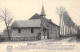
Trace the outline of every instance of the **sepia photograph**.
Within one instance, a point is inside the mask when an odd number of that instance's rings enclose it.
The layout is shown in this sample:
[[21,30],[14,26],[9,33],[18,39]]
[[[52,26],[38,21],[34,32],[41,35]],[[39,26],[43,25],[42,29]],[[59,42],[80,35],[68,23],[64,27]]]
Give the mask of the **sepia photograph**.
[[0,47],[1,45],[0,50],[0,52],[68,52],[66,51],[70,52],[72,51],[75,52],[79,52],[80,46],[80,10],[79,12],[80,8],[80,0],[0,0]]

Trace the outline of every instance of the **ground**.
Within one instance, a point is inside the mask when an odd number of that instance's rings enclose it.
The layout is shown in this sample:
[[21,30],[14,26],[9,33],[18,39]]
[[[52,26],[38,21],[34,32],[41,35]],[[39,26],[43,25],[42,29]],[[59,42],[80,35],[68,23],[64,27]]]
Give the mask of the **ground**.
[[[42,48],[45,44],[44,45],[45,41],[46,43],[46,45],[50,45],[52,42],[52,45],[54,41],[54,43],[57,42],[76,42],[76,37],[67,37],[65,38],[63,37],[59,39],[54,40],[56,39],[49,39],[45,40],[33,41],[34,42],[30,41],[21,41],[9,42],[0,42],[0,52],[7,52],[5,51],[9,49],[11,51],[10,49],[12,49],[12,47],[16,47],[19,46],[17,47],[22,46],[26,46],[27,44],[32,45],[38,45],[35,43],[38,43],[40,45],[41,42],[43,44]],[[51,43],[48,43],[46,42],[50,42]],[[57,43],[60,44],[62,43]],[[6,50],[1,50],[4,49]],[[71,45],[72,45],[72,44],[71,43]],[[7,49],[7,47],[8,47],[8,48]]]
[[[62,38],[58,39],[55,40],[55,39],[46,39],[46,40],[40,40],[40,41],[38,41],[38,42],[76,42],[76,37],[74,36],[74,37],[66,37],[65,39],[63,36]],[[37,41],[36,42],[37,42]]]

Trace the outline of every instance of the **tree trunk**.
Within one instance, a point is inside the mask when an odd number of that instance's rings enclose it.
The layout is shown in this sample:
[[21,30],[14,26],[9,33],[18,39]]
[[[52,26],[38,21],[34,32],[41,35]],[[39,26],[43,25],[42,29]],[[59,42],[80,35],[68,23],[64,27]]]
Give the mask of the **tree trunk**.
[[7,31],[9,40],[10,40],[10,35],[8,25],[7,27]]
[[9,30],[8,26],[9,27],[7,24],[6,19],[5,22],[6,27],[7,31],[9,41],[10,39],[10,35]]

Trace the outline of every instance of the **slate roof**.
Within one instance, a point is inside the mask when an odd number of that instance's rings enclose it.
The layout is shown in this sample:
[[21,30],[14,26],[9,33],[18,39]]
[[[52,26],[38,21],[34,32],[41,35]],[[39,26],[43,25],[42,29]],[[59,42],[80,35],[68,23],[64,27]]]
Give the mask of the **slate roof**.
[[34,19],[44,19],[50,23],[58,27],[60,27],[48,19],[42,16],[37,13],[33,15],[29,20]]
[[50,23],[58,27],[60,27],[48,19],[36,13],[36,14],[32,16],[29,20],[18,20],[14,21],[12,25],[11,24],[11,28],[20,28],[33,27],[40,27],[41,23],[41,19],[44,19]]
[[20,28],[33,27],[40,27],[41,23],[41,20],[39,19],[35,19],[31,20],[18,20],[14,21],[12,25],[11,24],[11,28]]
[[43,17],[36,13],[37,14],[35,14],[29,19],[39,19],[43,18]]

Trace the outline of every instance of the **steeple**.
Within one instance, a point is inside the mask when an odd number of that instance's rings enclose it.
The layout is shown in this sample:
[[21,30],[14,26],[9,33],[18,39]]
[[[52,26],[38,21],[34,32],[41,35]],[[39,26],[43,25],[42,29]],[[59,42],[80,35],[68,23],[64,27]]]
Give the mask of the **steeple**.
[[40,15],[44,17],[46,16],[44,9],[44,7],[42,3],[42,7],[41,14]]

